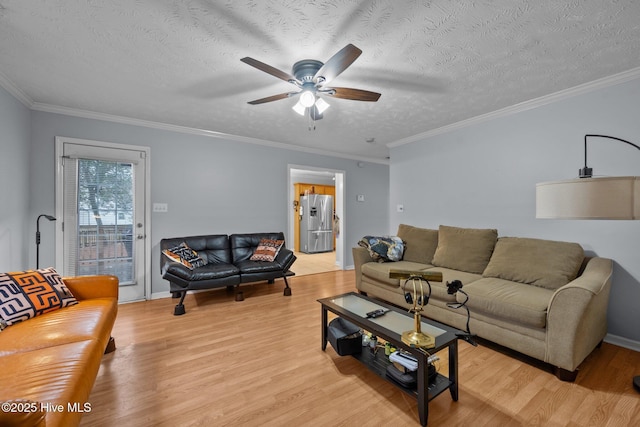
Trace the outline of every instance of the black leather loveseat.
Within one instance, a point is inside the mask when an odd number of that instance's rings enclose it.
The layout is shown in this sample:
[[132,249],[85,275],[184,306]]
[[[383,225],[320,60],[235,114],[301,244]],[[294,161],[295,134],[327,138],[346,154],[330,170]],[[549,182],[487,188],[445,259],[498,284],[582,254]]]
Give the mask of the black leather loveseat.
[[[223,235],[208,235],[172,238],[165,238],[160,241],[161,251],[160,265],[162,277],[170,282],[170,290],[174,297],[180,297],[180,302],[175,306],[174,315],[180,315],[185,313],[183,302],[187,291],[228,287],[236,287],[236,300],[242,300],[242,293],[239,289],[240,284],[265,280],[272,284],[276,278],[283,278],[285,283],[284,296],[291,296],[291,291],[286,277],[295,274],[289,270],[296,258],[293,252],[282,245],[273,261],[254,261],[250,259],[263,239],[278,240],[284,241],[284,236],[282,232],[274,233],[258,233]],[[206,264],[191,269],[179,262],[174,261],[162,252],[182,244],[186,244],[188,248],[193,249]]]

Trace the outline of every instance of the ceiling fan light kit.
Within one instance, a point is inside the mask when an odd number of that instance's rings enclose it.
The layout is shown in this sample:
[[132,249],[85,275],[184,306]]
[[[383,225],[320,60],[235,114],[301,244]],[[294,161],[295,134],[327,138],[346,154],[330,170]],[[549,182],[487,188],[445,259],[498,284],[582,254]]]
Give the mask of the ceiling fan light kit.
[[300,94],[300,98],[299,101],[302,106],[306,108],[308,108],[314,105],[316,100],[314,95],[311,90],[305,90]]
[[306,112],[306,108],[299,102],[297,102],[292,108],[295,112],[302,116],[304,116]]
[[330,107],[330,106],[331,105],[321,98],[318,98],[316,102],[315,101],[315,105],[319,113],[322,114],[326,109]]
[[[322,113],[331,105],[323,99],[319,95],[359,101],[376,102],[382,94],[359,89],[323,87],[350,66],[360,55],[362,51],[350,43],[334,55],[325,64],[317,60],[307,59],[296,62],[292,68],[292,75],[249,57],[242,58],[241,61],[262,71],[296,86],[300,88],[298,92],[288,92],[247,102],[252,105],[256,105],[297,96],[299,101],[291,108],[297,113],[303,116],[307,115],[311,123],[322,118]],[[315,129],[315,124],[310,123],[309,130]]]

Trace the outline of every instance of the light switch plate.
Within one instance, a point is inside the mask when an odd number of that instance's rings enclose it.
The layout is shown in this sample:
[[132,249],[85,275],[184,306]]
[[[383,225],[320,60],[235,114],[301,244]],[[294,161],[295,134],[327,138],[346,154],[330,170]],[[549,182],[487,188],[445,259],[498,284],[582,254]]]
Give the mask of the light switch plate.
[[168,204],[166,203],[153,203],[153,212],[164,213],[168,212]]

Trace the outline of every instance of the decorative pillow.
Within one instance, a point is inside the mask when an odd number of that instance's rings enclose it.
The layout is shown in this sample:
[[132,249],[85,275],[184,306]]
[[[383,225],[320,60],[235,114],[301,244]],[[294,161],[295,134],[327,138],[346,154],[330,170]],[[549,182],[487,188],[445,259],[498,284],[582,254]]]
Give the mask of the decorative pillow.
[[31,270],[20,272],[0,273],[0,317],[6,325],[11,325],[57,309],[77,304],[77,301],[54,268]]
[[369,252],[372,259],[378,262],[394,261],[398,261],[402,260],[404,249],[404,242],[399,236],[386,236],[382,237],[370,236],[364,236],[358,243],[360,247],[365,247]]
[[259,244],[250,258],[250,260],[255,261],[264,261],[273,262],[284,243],[284,240],[265,239],[260,240]]
[[431,264],[438,244],[438,230],[421,228],[403,224],[399,224],[397,235],[403,240],[405,246],[402,260],[426,264]]
[[183,242],[179,246],[172,248],[163,250],[162,253],[168,257],[172,260],[180,263],[192,270],[195,268],[200,267],[206,264],[206,261],[201,258],[196,251],[190,248],[187,244]]
[[584,258],[584,251],[580,244],[531,238],[503,237],[498,240],[493,254],[490,261],[483,274],[484,277],[491,277],[514,281],[548,289],[555,290],[576,278]]
[[497,229],[483,229],[461,228],[440,225],[439,229],[438,245],[433,258],[432,264],[436,266],[448,268],[478,274],[482,274],[488,264],[497,240]]

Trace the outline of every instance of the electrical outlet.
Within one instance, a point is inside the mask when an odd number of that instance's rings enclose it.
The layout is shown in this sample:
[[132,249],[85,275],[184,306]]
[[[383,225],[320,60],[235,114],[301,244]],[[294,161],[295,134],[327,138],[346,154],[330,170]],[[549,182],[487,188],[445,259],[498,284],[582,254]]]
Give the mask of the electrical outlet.
[[365,200],[365,196],[363,195],[357,195],[357,201],[360,202],[364,202]]
[[399,213],[403,213],[404,211],[404,206],[402,204],[398,204],[397,207],[397,212]]

